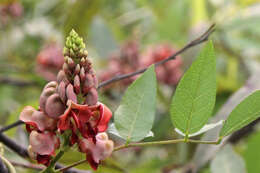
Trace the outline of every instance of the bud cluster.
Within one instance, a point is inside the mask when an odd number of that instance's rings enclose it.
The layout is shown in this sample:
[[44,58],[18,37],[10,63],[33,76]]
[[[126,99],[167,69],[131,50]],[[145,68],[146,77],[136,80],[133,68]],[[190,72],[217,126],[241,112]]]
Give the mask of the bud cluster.
[[[91,63],[88,58],[88,53],[85,49],[85,45],[83,41],[73,29],[66,41],[66,45],[64,49],[64,57],[65,61],[62,68],[59,72],[57,78],[59,85],[60,92],[65,91],[65,87],[67,85],[66,92],[70,97],[74,97],[73,100],[75,103],[80,102],[89,105],[93,105],[97,104],[98,99],[97,86],[97,79],[93,69]],[[61,94],[65,102],[67,97]],[[75,95],[79,95],[76,100]],[[82,100],[83,97],[86,100]]]
[[[64,140],[68,140],[68,144],[71,146],[77,143],[79,147],[79,151],[86,153],[87,158],[93,169],[97,169],[98,164],[112,153],[113,147],[113,142],[107,139],[105,132],[108,127],[109,120],[111,119],[112,115],[111,111],[103,104],[98,101],[97,84],[97,80],[91,63],[87,57],[88,53],[85,49],[85,45],[82,40],[73,29],[66,41],[66,45],[64,49],[64,63],[57,76],[57,81],[51,81],[44,87],[39,100],[39,110],[36,110],[32,107],[28,106],[24,108],[20,115],[20,119],[26,123],[26,128],[30,135],[30,145],[28,150],[32,158],[43,164],[48,165],[51,159],[55,154],[55,150],[59,148],[60,144],[58,134],[62,134],[66,131],[69,131],[71,135],[67,138],[64,134]],[[81,148],[89,148],[85,150]]]
[[[102,81],[107,80],[112,77],[119,74],[124,74],[129,73],[135,71],[139,69],[145,68],[152,64],[153,64],[168,57],[176,52],[174,48],[167,44],[161,44],[148,47],[143,53],[140,53],[137,42],[133,41],[127,41],[121,48],[119,52],[112,55],[109,60],[108,68],[102,72],[101,71],[100,78]],[[163,64],[163,65],[157,67],[156,70],[157,77],[160,82],[167,85],[176,85],[180,79],[182,75],[182,69],[181,71],[182,62],[181,58],[177,55],[176,59]],[[136,79],[136,75],[134,77],[124,80],[120,83],[126,87],[130,83]]]

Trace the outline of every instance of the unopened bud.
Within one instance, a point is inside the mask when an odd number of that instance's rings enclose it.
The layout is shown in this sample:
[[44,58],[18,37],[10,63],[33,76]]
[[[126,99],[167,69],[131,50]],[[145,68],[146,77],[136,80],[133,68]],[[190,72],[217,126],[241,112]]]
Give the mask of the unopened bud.
[[52,87],[51,88],[47,88],[43,90],[40,96],[39,102],[40,108],[41,110],[45,112],[45,108],[46,102],[49,97],[56,92],[56,88]]
[[80,79],[78,75],[77,74],[74,78],[74,87],[76,94],[79,94],[80,92]]
[[68,65],[70,69],[74,69],[75,65],[75,64],[72,58],[68,58]]
[[75,44],[73,44],[72,47],[74,51],[78,51],[79,49],[77,45]]
[[69,67],[67,63],[64,63],[62,68],[65,73],[66,74],[70,74]]
[[80,61],[80,65],[83,66],[86,64],[86,60],[83,56]]
[[88,57],[86,56],[88,56],[88,51],[86,50],[83,51],[84,56]]
[[44,89],[51,88],[56,88],[57,86],[58,85],[56,81],[52,81],[48,83],[47,83],[44,88]]
[[56,118],[60,118],[58,117],[63,114],[65,110],[65,106],[62,101],[58,94],[56,93],[52,95],[47,99],[45,107],[45,111],[47,115],[51,118],[58,119]]
[[91,88],[88,93],[86,97],[86,101],[85,101],[87,105],[95,105],[97,103],[98,99],[98,94],[96,89],[95,88]]
[[76,75],[80,73],[80,65],[78,63],[75,68],[74,73]]
[[90,88],[94,87],[94,83],[93,76],[90,74],[86,74],[85,81],[83,87],[83,93],[86,94],[87,94],[90,89]]
[[72,48],[70,48],[69,51],[71,56],[74,56],[74,52]]
[[66,93],[67,99],[71,100],[76,103],[77,103],[77,97],[75,93],[72,85],[70,84],[69,84],[66,89]]
[[80,78],[81,82],[84,82],[85,80],[85,76],[86,78],[85,74],[85,70],[82,66],[80,72]]
[[63,103],[66,103],[66,86],[63,80],[59,85],[57,89],[58,91],[58,93]]
[[69,56],[65,56],[64,58],[64,62],[68,63]]
[[60,70],[57,76],[57,80],[59,84],[61,81],[63,81],[64,78],[66,78],[65,72],[62,70]]

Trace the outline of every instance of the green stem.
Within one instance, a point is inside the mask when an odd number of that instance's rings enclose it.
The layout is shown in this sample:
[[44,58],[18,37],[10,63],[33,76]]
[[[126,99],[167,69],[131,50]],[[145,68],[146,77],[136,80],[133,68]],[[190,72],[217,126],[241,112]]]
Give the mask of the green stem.
[[58,154],[52,159],[50,164],[46,169],[41,172],[42,173],[50,173],[55,172],[54,169],[56,163],[64,154],[64,150],[60,150]]
[[79,165],[83,163],[86,163],[86,159],[84,159],[73,163],[72,164],[62,168],[56,170],[55,173],[63,172],[71,168]]
[[114,151],[117,151],[125,148],[134,147],[146,146],[157,145],[168,144],[172,144],[177,143],[184,142],[184,139],[175,139],[177,140],[173,140],[159,141],[150,142],[136,143],[131,143],[127,145],[122,145],[115,148],[114,147]]
[[[216,141],[204,141],[189,139],[185,139],[185,138],[183,139],[177,139],[173,140],[159,141],[150,142],[134,143],[130,143],[119,146],[115,148],[114,148],[113,152],[123,149],[133,147],[151,146],[156,145],[174,144],[179,143],[185,142],[186,143],[191,143],[208,144],[214,144],[216,145],[220,143],[221,142],[221,138],[220,138]],[[71,168],[79,165],[86,162],[86,159],[84,159],[73,163],[70,165],[60,169],[56,170],[55,173],[58,173],[63,172]]]
[[135,147],[148,146],[159,145],[172,144],[185,142],[187,143],[191,143],[208,144],[219,144],[221,140],[219,139],[216,141],[204,141],[188,139],[183,138],[185,139],[168,140],[164,141],[145,142],[141,143],[131,143],[127,145],[122,145],[115,148],[114,147],[114,151],[116,151],[127,148],[131,147]]

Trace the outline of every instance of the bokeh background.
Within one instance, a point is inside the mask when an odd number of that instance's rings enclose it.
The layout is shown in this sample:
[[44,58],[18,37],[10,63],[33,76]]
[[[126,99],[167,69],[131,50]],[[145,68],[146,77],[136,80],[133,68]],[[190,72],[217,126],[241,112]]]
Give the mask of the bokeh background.
[[[65,38],[73,27],[84,39],[92,62],[100,82],[108,79],[118,74],[128,73],[147,66],[172,54],[205,31],[211,24],[216,23],[216,30],[211,37],[214,43],[217,57],[217,68],[218,90],[216,106],[212,118],[219,118],[217,113],[233,93],[238,95],[241,87],[251,92],[250,88],[260,88],[260,2],[256,0],[37,0],[0,0],[0,122],[1,126],[17,121],[21,109],[26,105],[38,106],[38,99],[42,88],[49,80],[55,80],[55,76],[63,62],[62,50]],[[260,172],[260,134],[258,120],[228,141],[228,147],[224,147],[221,155],[215,154],[209,161],[198,164],[208,152],[199,153],[196,144],[180,144],[164,146],[131,149],[114,153],[112,157],[104,161],[98,172],[114,173],[127,171],[133,173],[176,173],[194,169],[202,173],[215,173],[219,172],[218,168],[226,165],[219,164],[217,159],[221,158],[231,162],[234,155],[238,158],[239,162],[245,168],[244,172],[253,173]],[[179,79],[195,58],[202,45],[200,45],[184,53],[175,60],[157,68],[157,77],[159,82],[156,119],[153,130],[155,136],[147,139],[147,141],[177,138],[178,136],[170,122],[169,111],[169,103]],[[136,77],[107,86],[99,91],[99,99],[115,110],[119,104],[122,95],[126,88]],[[4,132],[27,148],[28,138],[23,126]],[[70,152],[64,156],[61,162],[67,165],[85,157],[72,148]],[[4,146],[4,156],[14,163],[29,164]],[[17,166],[17,171],[27,173],[38,172]],[[91,170],[86,163],[77,168]],[[255,77],[248,83],[247,81],[251,76]]]

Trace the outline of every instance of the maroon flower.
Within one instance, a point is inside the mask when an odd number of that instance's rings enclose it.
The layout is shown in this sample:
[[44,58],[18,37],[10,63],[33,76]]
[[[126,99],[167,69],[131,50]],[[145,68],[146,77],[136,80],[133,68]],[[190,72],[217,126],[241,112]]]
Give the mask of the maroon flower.
[[68,107],[64,114],[60,117],[58,124],[58,128],[60,131],[64,131],[70,129],[71,129],[74,134],[76,133],[76,129],[78,129],[83,138],[92,138],[94,142],[95,141],[97,141],[95,137],[97,133],[106,131],[107,127],[108,127],[108,123],[112,116],[111,112],[105,105],[101,103],[97,103],[97,104],[92,106],[84,105],[77,104],[70,100],[68,102]]
[[[138,47],[138,43],[135,41],[128,41],[124,44],[123,44],[119,52],[114,53],[109,59],[108,68],[100,73],[100,77],[101,81],[109,80],[108,79],[119,74],[125,74],[133,72],[139,69],[145,68],[157,62],[167,58],[176,52],[174,48],[167,44],[162,44],[150,46],[143,52],[145,53],[140,53]],[[182,72],[181,68],[182,64],[182,60],[180,56],[177,56],[176,59],[168,62],[156,67],[156,72],[158,80],[162,83],[169,85],[176,85],[182,76]],[[130,78],[128,78],[120,82],[121,86],[126,87],[138,77],[137,75]]]
[[[170,85],[176,85],[180,79],[183,73],[181,69],[182,61],[181,57],[177,56],[175,59],[156,67],[156,73],[159,81],[165,84]],[[148,47],[146,51],[141,55],[141,66],[146,67],[150,66],[150,65],[167,58],[176,52],[174,48],[171,46],[167,44],[159,44],[161,45],[156,45]]]

